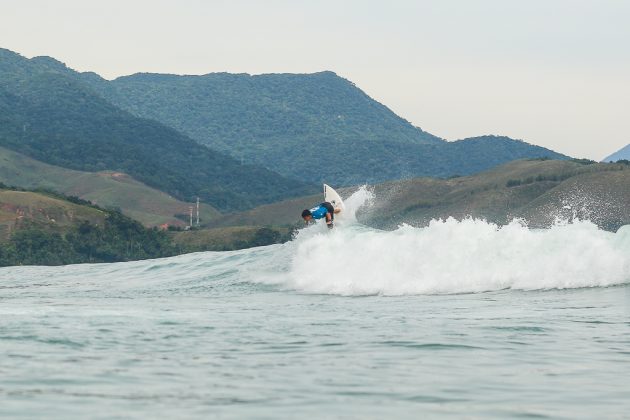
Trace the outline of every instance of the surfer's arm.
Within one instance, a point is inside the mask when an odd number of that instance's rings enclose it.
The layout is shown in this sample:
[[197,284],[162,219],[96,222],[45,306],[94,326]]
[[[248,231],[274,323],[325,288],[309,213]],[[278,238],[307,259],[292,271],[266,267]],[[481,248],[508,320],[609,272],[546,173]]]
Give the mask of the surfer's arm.
[[333,227],[332,215],[330,213],[326,213],[326,224],[328,228],[328,229],[332,229]]

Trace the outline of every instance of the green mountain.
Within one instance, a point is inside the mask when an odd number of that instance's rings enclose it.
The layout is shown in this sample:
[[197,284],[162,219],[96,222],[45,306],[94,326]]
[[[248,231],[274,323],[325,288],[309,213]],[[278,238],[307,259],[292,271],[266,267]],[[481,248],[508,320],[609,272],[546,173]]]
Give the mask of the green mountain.
[[[446,142],[413,126],[370,98],[352,83],[329,72],[306,75],[277,74],[254,76],[239,74],[211,74],[203,76],[140,74],[107,81],[93,73],[78,73],[49,57],[38,57],[28,60],[7,50],[0,50],[0,145],[47,163],[83,171],[118,171],[126,173],[149,186],[163,190],[182,201],[190,200],[196,195],[220,210],[238,210],[314,191],[303,182],[327,182],[341,186],[423,176],[444,177],[473,174],[516,159],[545,157],[560,159],[567,157],[549,150],[505,137],[489,136]],[[230,158],[213,149],[230,154]]]
[[107,170],[124,172],[149,186],[165,191],[179,199],[189,200],[198,195],[204,201],[221,210],[244,209],[255,205],[305,193],[313,189],[309,185],[283,177],[267,169],[251,165],[244,165],[232,158],[203,146],[175,130],[156,121],[140,118],[111,104],[93,91],[78,79],[78,74],[56,61],[48,58],[26,59],[7,50],[0,49],[0,146],[16,151],[43,162],[72,169],[93,172]]
[[277,74],[257,75],[217,73],[200,76],[182,76],[159,74],[137,74],[108,81],[93,73],[83,73],[80,78],[109,101],[137,116],[157,120],[188,135],[200,143],[244,161],[264,166],[286,176],[311,182],[326,182],[338,185],[348,185],[422,176],[444,177],[471,174],[515,159],[545,157],[562,159],[567,157],[553,151],[508,138],[491,136],[447,142],[414,126],[371,98],[349,81],[330,72],[311,74]]

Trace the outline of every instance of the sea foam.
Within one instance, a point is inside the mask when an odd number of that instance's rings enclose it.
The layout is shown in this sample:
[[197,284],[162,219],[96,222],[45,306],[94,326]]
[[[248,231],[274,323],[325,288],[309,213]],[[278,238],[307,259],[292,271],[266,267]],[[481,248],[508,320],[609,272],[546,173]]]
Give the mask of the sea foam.
[[420,228],[404,225],[393,231],[376,230],[357,224],[354,214],[359,207],[374,197],[363,187],[347,200],[348,210],[345,220],[340,220],[334,230],[329,232],[321,225],[303,229],[283,250],[290,263],[285,275],[275,278],[285,287],[302,292],[347,295],[383,295],[438,294],[481,292],[505,289],[531,290],[610,286],[625,283],[630,279],[630,229],[625,227],[614,233],[603,231],[589,221],[559,222],[548,230],[529,229],[522,221],[516,220],[503,227],[478,219],[454,220],[434,220],[426,227]]

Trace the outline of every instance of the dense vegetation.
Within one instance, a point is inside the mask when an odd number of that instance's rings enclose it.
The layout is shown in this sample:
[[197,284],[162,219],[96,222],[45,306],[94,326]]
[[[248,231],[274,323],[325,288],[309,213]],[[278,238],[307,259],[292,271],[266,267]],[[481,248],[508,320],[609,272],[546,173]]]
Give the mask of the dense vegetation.
[[[34,219],[25,218],[13,227],[13,233],[0,241],[0,266],[17,265],[56,265],[76,263],[114,262],[163,257],[176,254],[178,250],[171,242],[166,233],[158,230],[145,228],[138,222],[125,216],[113,209],[102,209],[76,197],[66,197],[50,191],[39,191],[36,195],[45,195],[77,205],[97,209],[104,214],[104,222],[99,224],[83,219],[69,226],[59,226],[54,223],[43,223]],[[0,184],[1,189],[9,188]]]
[[135,74],[109,82],[92,73],[82,75],[81,79],[108,100],[136,115],[157,120],[187,134],[199,142],[243,160],[264,166],[287,176],[308,181],[347,185],[421,176],[447,177],[457,174],[472,174],[515,159],[536,157],[565,158],[556,152],[504,137],[489,136],[453,142],[446,142],[412,125],[372,99],[350,82],[329,71],[310,75],[272,74],[255,76],[222,73],[199,76],[183,76],[152,74]]
[[[27,265],[61,265],[83,263],[97,263],[129,261],[165,257],[189,252],[210,251],[224,251],[269,245],[290,240],[290,233],[284,233],[271,227],[260,227],[248,230],[243,234],[211,238],[206,242],[186,243],[186,236],[175,243],[172,233],[147,228],[115,211],[110,212],[103,227],[84,222],[63,234],[33,225],[16,231],[7,242],[0,242],[0,266]],[[190,232],[180,232],[184,236]]]
[[[202,229],[167,231],[144,227],[138,222],[122,214],[116,209],[99,207],[86,200],[44,189],[32,190],[6,186],[0,182],[0,209],[14,209],[9,213],[0,211],[0,266],[23,265],[55,265],[127,261],[170,256],[187,252],[228,250],[267,245],[289,240],[291,233],[287,228],[251,227],[232,229]],[[7,194],[7,192],[18,192],[18,194]]]
[[126,261],[169,256],[176,254],[176,248],[172,245],[164,232],[145,228],[139,223],[116,212],[110,211],[104,226],[98,226],[85,222],[71,230],[65,235],[55,232],[48,231],[35,226],[19,230],[12,235],[8,242],[0,245],[0,266],[17,265],[58,265],[76,263],[85,263]]
[[396,142],[418,144],[439,144],[442,140],[413,126],[383,105],[373,100],[352,83],[330,72],[311,74],[273,74],[257,75],[218,73],[201,76],[182,76],[155,74],[138,74],[121,78],[108,82],[92,74],[85,75],[81,78],[112,102],[138,115],[163,122],[214,148],[245,158],[255,155],[249,148],[263,149],[266,145],[289,142],[295,144],[305,140],[316,141],[321,138],[329,138],[337,145],[358,140],[371,143],[387,140]]
[[75,73],[53,60],[39,59],[28,60],[7,50],[0,49],[0,145],[45,162],[69,168],[88,171],[115,170],[126,172],[142,182],[167,192],[180,199],[189,200],[198,195],[206,202],[222,210],[241,209],[306,192],[311,188],[304,183],[290,180],[262,167],[243,165],[235,159],[209,149],[171,128],[154,121],[138,118],[106,101],[73,77]]

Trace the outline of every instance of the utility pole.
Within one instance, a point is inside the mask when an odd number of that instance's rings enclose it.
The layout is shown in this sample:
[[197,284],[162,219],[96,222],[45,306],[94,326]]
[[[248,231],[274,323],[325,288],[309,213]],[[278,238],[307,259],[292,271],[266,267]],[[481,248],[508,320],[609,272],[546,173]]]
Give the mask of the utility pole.
[[199,197],[197,197],[196,204],[196,226],[198,227],[200,222],[199,217],[199,213],[200,201]]

